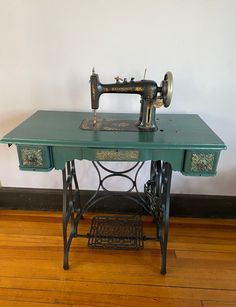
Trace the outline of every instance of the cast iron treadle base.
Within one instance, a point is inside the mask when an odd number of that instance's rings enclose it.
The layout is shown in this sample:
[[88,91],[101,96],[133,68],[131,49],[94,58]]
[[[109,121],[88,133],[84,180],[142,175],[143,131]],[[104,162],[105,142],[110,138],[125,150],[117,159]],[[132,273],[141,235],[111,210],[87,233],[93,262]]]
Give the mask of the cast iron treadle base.
[[89,236],[88,245],[89,247],[96,248],[118,249],[133,250],[141,249],[144,247],[143,240],[143,231],[142,222],[140,216],[95,216],[92,220]]

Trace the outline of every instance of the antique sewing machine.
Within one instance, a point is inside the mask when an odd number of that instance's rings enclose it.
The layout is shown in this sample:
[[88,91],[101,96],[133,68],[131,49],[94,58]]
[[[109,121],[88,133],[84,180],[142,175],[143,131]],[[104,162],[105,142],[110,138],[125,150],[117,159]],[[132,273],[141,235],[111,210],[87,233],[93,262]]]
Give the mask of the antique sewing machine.
[[[94,112],[94,118],[90,112],[60,111],[47,111],[39,110],[6,135],[0,142],[10,145],[16,144],[20,169],[25,171],[46,172],[53,169],[62,171],[63,196],[63,213],[64,269],[69,269],[69,253],[72,239],[80,236],[89,238],[88,245],[93,248],[104,248],[139,249],[143,248],[143,241],[148,239],[143,233],[140,219],[126,218],[123,224],[117,217],[116,225],[109,228],[115,234],[112,238],[110,231],[105,233],[100,229],[107,229],[106,225],[101,227],[104,217],[95,220],[88,235],[78,233],[78,226],[84,215],[89,210],[98,203],[109,197],[120,197],[117,191],[109,190],[106,186],[106,181],[113,177],[129,180],[126,191],[122,192],[123,196],[132,201],[142,209],[153,217],[156,227],[156,234],[154,239],[160,242],[161,274],[166,274],[166,264],[169,222],[171,177],[173,170],[188,176],[215,176],[221,150],[226,148],[225,144],[207,125],[197,114],[159,114],[157,119],[155,114],[156,108],[161,106],[169,107],[172,96],[172,74],[168,71],[159,87],[155,81],[146,80],[136,81],[132,78],[128,81],[117,77],[115,83],[107,84],[102,84],[94,70],[90,78],[91,86],[91,105]],[[141,98],[140,114],[125,114],[103,113],[96,117],[96,111],[99,107],[99,97],[105,93],[120,93],[139,94]],[[91,161],[97,173],[98,184],[97,189],[87,201],[81,198],[76,172],[75,160],[86,160]],[[150,161],[150,169],[142,194],[138,189],[137,183],[140,170],[146,161]],[[129,168],[121,171],[113,170],[102,164],[107,161],[112,162],[134,162]],[[127,237],[127,229],[132,230]],[[113,220],[106,219],[109,225]],[[91,173],[91,182],[95,180]]]
[[[98,74],[96,74],[94,68],[90,78],[91,92],[91,107],[94,111],[94,115],[93,120],[86,119],[82,124],[81,128],[87,130],[125,130],[132,131],[136,130],[141,131],[157,131],[156,116],[156,109],[162,106],[167,107],[169,106],[172,98],[173,79],[171,71],[166,73],[159,87],[155,81],[145,79],[135,82],[133,77],[129,82],[126,78],[123,79],[119,77],[115,77],[116,83],[104,84],[100,82]],[[100,96],[105,93],[114,93],[137,94],[141,95],[140,105],[141,103],[139,118],[136,122],[113,120],[105,121],[102,119],[97,118],[96,111],[99,107],[99,102]]]

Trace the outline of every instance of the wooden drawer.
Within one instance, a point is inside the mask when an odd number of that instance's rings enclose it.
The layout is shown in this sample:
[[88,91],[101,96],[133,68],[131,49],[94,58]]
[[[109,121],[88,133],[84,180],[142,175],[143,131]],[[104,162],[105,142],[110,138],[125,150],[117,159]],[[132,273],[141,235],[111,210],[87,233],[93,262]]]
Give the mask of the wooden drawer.
[[28,145],[30,146],[24,145],[18,145],[17,147],[19,162],[19,166],[21,170],[45,171],[50,171],[53,167],[51,151],[50,147],[46,146],[38,146]]
[[220,151],[206,150],[187,150],[185,154],[184,166],[182,174],[186,175],[197,176],[211,176],[215,175],[220,153]]

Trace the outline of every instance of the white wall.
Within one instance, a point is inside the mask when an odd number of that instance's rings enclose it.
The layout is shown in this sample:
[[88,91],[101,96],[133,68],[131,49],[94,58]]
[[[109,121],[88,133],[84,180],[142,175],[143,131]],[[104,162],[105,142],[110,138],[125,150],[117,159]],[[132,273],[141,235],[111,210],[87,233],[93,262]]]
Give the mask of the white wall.
[[[158,112],[177,113],[198,113],[227,144],[228,149],[221,154],[217,176],[208,178],[185,177],[179,174],[174,174],[172,192],[179,193],[214,194],[235,195],[236,164],[235,160],[236,144],[235,136],[236,86],[235,82],[236,66],[236,0],[172,0],[168,1],[150,0],[143,1],[135,0],[12,0],[0,0],[0,135],[1,137],[38,109],[90,111],[90,99],[89,78],[94,65],[102,82],[112,82],[115,75],[141,79],[147,66],[147,78],[160,82],[166,71],[171,70],[174,76],[174,94],[171,106]],[[61,175],[59,171],[53,171],[49,173],[35,173],[19,171],[15,147],[8,149],[6,145],[0,145],[0,180],[3,186],[38,187],[61,188]],[[127,97],[115,95],[103,95],[100,111],[115,112],[139,112],[139,98],[134,95]],[[81,184],[81,188],[95,188],[94,182],[85,176],[91,168],[87,162],[79,162]],[[148,176],[148,166],[142,176]]]

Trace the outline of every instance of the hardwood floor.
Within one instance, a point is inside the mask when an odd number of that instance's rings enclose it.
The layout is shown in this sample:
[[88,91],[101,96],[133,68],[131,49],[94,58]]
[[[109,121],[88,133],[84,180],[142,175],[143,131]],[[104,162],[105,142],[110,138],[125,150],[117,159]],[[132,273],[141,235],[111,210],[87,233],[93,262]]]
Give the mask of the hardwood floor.
[[[236,220],[228,220],[172,218],[170,222],[170,228],[167,263],[167,276],[159,275],[160,265],[160,256],[159,243],[154,241],[145,241],[145,248],[140,251],[126,251],[94,250],[87,248],[87,238],[75,238],[72,243],[70,258],[70,270],[64,271],[62,267],[62,257],[63,253],[62,238],[61,213],[49,212],[21,211],[0,211],[0,306],[6,307],[31,306],[39,307],[50,306],[111,306],[203,306],[207,307],[236,306]],[[145,235],[154,235],[154,227],[150,217],[143,217]],[[80,227],[80,233],[87,233],[89,228],[92,215],[87,213]]]

